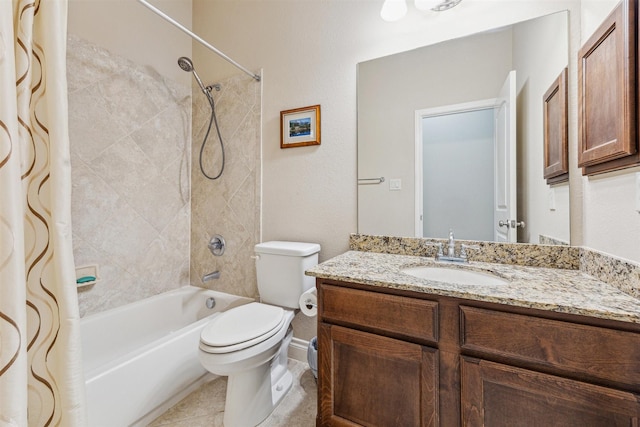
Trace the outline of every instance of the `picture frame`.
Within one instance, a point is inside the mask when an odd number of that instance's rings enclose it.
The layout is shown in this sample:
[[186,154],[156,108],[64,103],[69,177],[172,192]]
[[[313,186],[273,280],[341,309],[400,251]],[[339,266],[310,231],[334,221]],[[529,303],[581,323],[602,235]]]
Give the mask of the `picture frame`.
[[321,127],[320,104],[311,106],[281,111],[281,121],[280,125],[281,131],[281,141],[280,145],[281,149],[287,148],[316,145],[321,145]]

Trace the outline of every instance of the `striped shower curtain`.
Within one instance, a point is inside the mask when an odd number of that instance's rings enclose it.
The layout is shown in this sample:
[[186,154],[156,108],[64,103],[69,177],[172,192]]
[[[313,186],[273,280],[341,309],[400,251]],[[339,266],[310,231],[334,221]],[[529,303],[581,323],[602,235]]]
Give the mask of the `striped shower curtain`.
[[86,424],[80,347],[79,318],[72,251],[70,201],[70,159],[68,133],[66,78],[65,72],[67,0],[0,0],[0,426],[82,426]]

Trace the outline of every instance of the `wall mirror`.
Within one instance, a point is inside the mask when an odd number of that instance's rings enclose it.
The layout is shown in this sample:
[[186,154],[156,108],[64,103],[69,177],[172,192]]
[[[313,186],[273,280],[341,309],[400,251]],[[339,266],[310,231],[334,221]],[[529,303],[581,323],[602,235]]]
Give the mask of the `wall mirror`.
[[569,244],[569,182],[549,185],[544,177],[543,98],[550,85],[568,64],[568,12],[564,11],[488,31],[360,63],[357,67],[358,77],[358,232],[365,234],[445,238],[451,228],[458,239],[555,244]]

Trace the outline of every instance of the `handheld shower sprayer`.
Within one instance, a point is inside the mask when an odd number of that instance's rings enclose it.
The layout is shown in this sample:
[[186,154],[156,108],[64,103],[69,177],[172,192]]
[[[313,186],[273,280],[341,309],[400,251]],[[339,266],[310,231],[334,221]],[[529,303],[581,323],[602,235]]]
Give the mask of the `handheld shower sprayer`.
[[180,57],[178,60],[178,64],[182,70],[193,73],[193,75],[202,91],[206,94],[208,93],[207,89],[206,89],[194,68],[193,63],[191,59],[187,57]]
[[[218,124],[215,112],[215,105],[214,100],[211,94],[212,88],[219,92],[221,88],[219,84],[215,84],[205,87],[195,70],[192,60],[187,57],[180,57],[178,60],[178,64],[181,69],[187,72],[192,72],[200,88],[207,98],[211,108],[211,116],[207,130],[200,149],[199,162],[201,171],[207,179],[214,180],[220,178],[224,170],[225,164],[225,158],[224,145]],[[211,128],[212,123],[215,123],[216,129],[220,144],[221,152],[221,166],[218,174],[214,176],[211,176],[206,173],[203,166],[203,153]]]

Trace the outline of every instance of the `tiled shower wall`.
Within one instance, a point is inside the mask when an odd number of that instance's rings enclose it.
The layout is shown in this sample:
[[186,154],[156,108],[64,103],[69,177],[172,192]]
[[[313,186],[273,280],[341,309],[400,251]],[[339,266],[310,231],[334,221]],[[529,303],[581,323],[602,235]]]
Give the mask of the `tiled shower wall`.
[[[251,297],[258,297],[255,272],[255,262],[252,257],[254,245],[260,241],[260,202],[261,84],[243,74],[219,82],[222,90],[212,92],[216,114],[224,144],[225,162],[223,175],[217,180],[206,179],[200,170],[199,161],[200,148],[211,117],[211,110],[206,98],[200,91],[194,91],[193,112],[192,165],[191,284],[233,294]],[[211,176],[217,175],[221,166],[221,150],[214,122],[203,153],[203,166],[206,173]],[[207,246],[210,239],[215,234],[221,234],[227,243],[224,255],[217,257],[212,255]],[[204,274],[220,270],[220,278],[206,282],[201,281]],[[207,85],[206,71],[200,71],[201,76]]]
[[113,55],[107,51],[71,35],[68,41],[67,68],[69,95],[69,127],[72,162],[72,212],[75,266],[98,264],[100,280],[94,285],[79,289],[80,315],[85,315],[102,311],[189,284],[190,173],[191,109],[191,89],[164,78],[153,71]]

